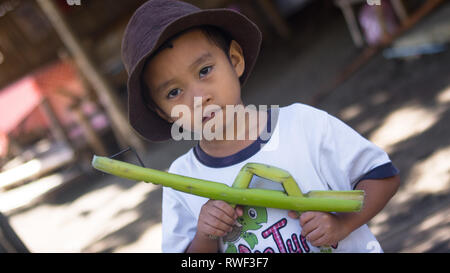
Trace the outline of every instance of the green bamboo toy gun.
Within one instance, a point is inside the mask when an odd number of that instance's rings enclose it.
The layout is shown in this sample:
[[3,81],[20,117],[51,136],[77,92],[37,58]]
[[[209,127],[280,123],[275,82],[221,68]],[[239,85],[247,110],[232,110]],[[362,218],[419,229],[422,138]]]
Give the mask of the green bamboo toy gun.
[[[248,163],[242,167],[231,188],[224,184],[165,172],[153,169],[141,167],[136,165],[105,157],[93,156],[92,165],[95,169],[117,176],[128,179],[153,183],[172,188],[176,190],[216,200],[222,200],[230,204],[234,207],[235,204],[252,206],[293,210],[301,212],[310,211],[335,212],[351,212],[360,211],[363,205],[364,191],[359,190],[347,191],[311,191],[307,193],[302,193],[293,177],[285,170],[275,167],[258,163]],[[264,189],[248,188],[253,175],[256,175],[282,184],[285,192]]]

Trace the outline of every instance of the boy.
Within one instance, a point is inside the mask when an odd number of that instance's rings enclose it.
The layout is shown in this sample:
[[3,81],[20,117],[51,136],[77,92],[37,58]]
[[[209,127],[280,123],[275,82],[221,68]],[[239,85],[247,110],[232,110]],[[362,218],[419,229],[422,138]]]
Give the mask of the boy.
[[[234,209],[226,202],[204,198],[163,188],[162,228],[163,252],[320,252],[320,246],[332,246],[333,252],[381,252],[381,248],[366,223],[380,211],[395,193],[399,185],[398,171],[391,163],[387,154],[337,119],[320,110],[298,103],[284,107],[265,110],[248,108],[247,115],[228,111],[229,107],[244,106],[240,93],[253,67],[260,48],[261,34],[256,25],[239,13],[227,9],[201,10],[183,1],[150,0],[138,9],[129,22],[122,44],[122,57],[129,75],[129,120],[134,129],[149,141],[162,141],[172,138],[180,128],[203,136],[205,129],[213,124],[215,138],[201,137],[197,145],[172,163],[169,172],[231,185],[239,171],[248,161],[276,166],[288,171],[297,182],[302,192],[313,190],[343,190],[360,189],[365,191],[365,205],[360,213],[345,213],[303,212],[300,218],[296,212],[268,208],[240,207]],[[254,176],[250,186],[282,190],[279,184]],[[180,113],[173,110],[181,106],[188,110]],[[258,139],[250,137],[255,132]],[[196,115],[200,111],[200,122]],[[257,120],[252,119],[257,114]]]

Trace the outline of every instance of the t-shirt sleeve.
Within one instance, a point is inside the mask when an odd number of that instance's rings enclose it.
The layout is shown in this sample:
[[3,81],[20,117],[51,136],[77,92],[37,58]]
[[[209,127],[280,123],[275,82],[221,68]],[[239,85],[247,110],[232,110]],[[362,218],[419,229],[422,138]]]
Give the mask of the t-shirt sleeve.
[[322,128],[324,131],[319,153],[320,172],[330,188],[334,190],[347,190],[354,189],[359,181],[363,179],[382,179],[396,175],[398,171],[393,165],[386,152],[362,136],[343,122],[327,113]]
[[[194,237],[196,230],[197,220],[184,202],[184,199],[180,197],[180,192],[167,187],[163,187],[162,210],[162,251],[166,253],[180,253],[184,252]],[[173,163],[167,172],[172,173],[177,173]]]

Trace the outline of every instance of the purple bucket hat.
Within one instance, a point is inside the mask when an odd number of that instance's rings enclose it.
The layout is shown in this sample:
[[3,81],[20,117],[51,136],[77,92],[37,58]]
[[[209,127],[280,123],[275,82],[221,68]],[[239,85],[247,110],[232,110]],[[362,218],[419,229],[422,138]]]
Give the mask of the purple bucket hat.
[[184,2],[173,0],[149,0],[135,11],[128,24],[122,42],[122,59],[128,74],[128,116],[130,124],[141,136],[150,141],[157,142],[171,139],[171,128],[172,124],[163,119],[146,105],[142,96],[141,75],[146,59],[162,45],[166,40],[179,33],[192,27],[204,25],[209,25],[217,27],[225,31],[240,44],[243,50],[246,67],[244,73],[240,78],[241,86],[243,86],[253,68],[260,50],[262,35],[257,26],[245,16],[230,9],[202,9]]

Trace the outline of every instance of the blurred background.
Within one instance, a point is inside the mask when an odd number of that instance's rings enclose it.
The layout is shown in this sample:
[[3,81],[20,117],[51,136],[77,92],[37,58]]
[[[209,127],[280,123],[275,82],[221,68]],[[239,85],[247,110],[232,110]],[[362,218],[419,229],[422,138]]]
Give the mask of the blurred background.
[[[169,141],[161,143],[148,143],[137,136],[127,123],[127,75],[121,62],[120,47],[123,33],[130,16],[145,0],[0,0],[0,252],[161,252],[161,187],[122,179],[96,171],[90,165],[93,154],[110,156],[128,147],[134,147],[147,167],[166,171],[171,162],[195,145],[194,141]],[[400,172],[402,184],[398,192],[386,207],[369,224],[386,252],[450,252],[450,1],[438,0],[209,0],[187,1],[203,8],[228,7],[243,13],[255,22],[263,32],[263,45],[256,67],[242,93],[244,103],[287,106],[297,101],[317,107],[341,119],[367,138],[387,151]],[[136,155],[128,151],[117,158],[138,165]]]

